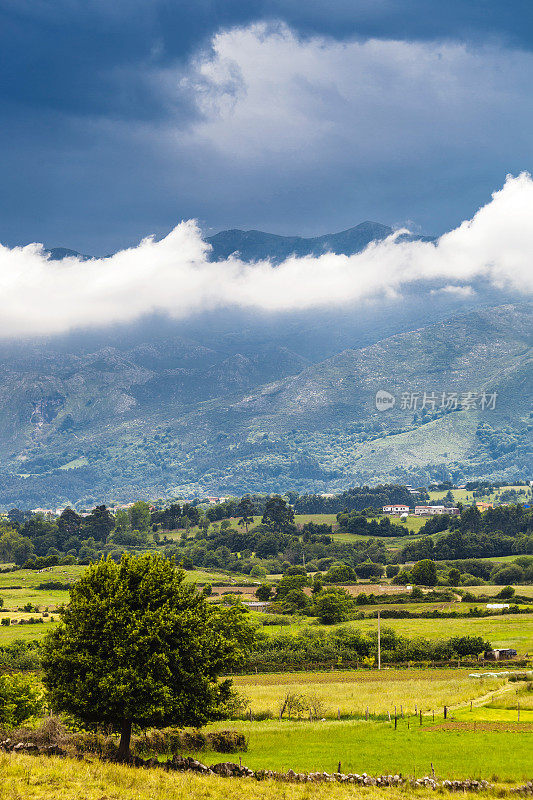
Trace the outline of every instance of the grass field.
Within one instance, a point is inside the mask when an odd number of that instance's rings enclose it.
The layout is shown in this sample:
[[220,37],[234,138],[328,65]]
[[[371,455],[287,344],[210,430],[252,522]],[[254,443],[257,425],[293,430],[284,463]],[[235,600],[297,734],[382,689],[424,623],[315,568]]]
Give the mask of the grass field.
[[[242,762],[253,769],[264,768],[283,770],[291,768],[297,771],[336,770],[339,761],[344,772],[366,772],[370,774],[395,773],[418,777],[431,773],[431,763],[440,778],[459,778],[472,777],[516,781],[529,779],[531,775],[531,755],[533,744],[533,731],[527,722],[511,733],[503,727],[487,725],[476,731],[459,723],[440,729],[443,720],[442,716],[433,723],[427,718],[420,727],[418,718],[412,717],[407,728],[407,718],[398,721],[398,728],[394,730],[394,723],[369,721],[328,721],[324,722],[294,721],[277,721],[232,723],[231,727],[242,731],[248,736],[249,745]],[[212,753],[206,758],[212,762],[228,760],[226,755]]]
[[[40,584],[51,581],[60,581],[64,583],[74,582],[82,573],[86,567],[75,565],[53,567],[42,570],[19,570],[12,572],[0,574],[0,595],[4,602],[3,608],[8,611],[13,611],[29,603],[41,610],[47,609],[52,610],[63,603],[68,602],[69,596],[68,590],[40,590],[36,588]],[[186,580],[196,582],[201,585],[207,583],[220,582],[238,585],[244,578],[219,572],[212,572],[197,570],[186,571]]]
[[[465,489],[452,489],[451,491],[455,502],[469,503],[478,502],[494,502],[504,490],[514,489],[518,492],[523,491],[526,493],[519,497],[523,501],[531,497],[531,492],[530,487],[512,485],[506,486],[486,494],[480,497],[473,498],[473,492]],[[443,500],[447,494],[447,490],[442,491],[429,491],[430,500]]]
[[[378,787],[360,787],[335,783],[319,784],[281,784],[270,781],[258,782],[247,779],[228,779],[184,773],[169,773],[159,770],[144,770],[98,761],[88,762],[44,756],[14,755],[0,755],[0,800],[50,800],[51,796],[58,800],[184,800],[227,800],[228,796],[235,800],[269,800],[275,797],[281,800],[377,800],[383,798],[384,790]],[[409,788],[388,788],[385,795],[392,800],[408,800],[435,796],[431,790],[413,790]],[[503,796],[506,786],[492,792],[490,796]],[[472,798],[479,795],[470,793],[463,795]]]
[[[501,586],[489,585],[484,585],[482,586],[476,586],[470,587],[466,586],[462,588],[475,595],[482,595],[495,596],[502,588]],[[515,583],[514,588],[517,594],[521,596],[530,597],[533,599],[533,585],[516,585]],[[500,601],[503,602],[510,602],[508,601]]]
[[85,568],[84,566],[74,565],[49,567],[42,570],[27,570],[21,569],[14,572],[0,573],[0,592],[7,587],[17,585],[26,588],[34,588],[43,582],[55,580],[65,582],[72,582],[78,578]]
[[361,716],[368,709],[370,715],[394,713],[395,705],[399,713],[401,706],[405,712],[414,713],[415,706],[423,712],[468,702],[498,689],[507,683],[506,678],[484,678],[477,680],[468,677],[471,670],[434,669],[428,670],[385,669],[380,671],[372,670],[299,673],[263,674],[235,677],[234,683],[238,691],[248,699],[252,713],[270,712],[277,717],[284,698],[289,691],[320,702],[320,716],[336,717],[339,710],[341,716]]
[[48,631],[52,629],[55,623],[40,623],[28,625],[13,625],[9,627],[4,626],[0,626],[0,646],[8,644],[16,640],[30,641],[36,639],[41,639]]
[[[421,636],[430,640],[445,639],[453,636],[478,635],[491,642],[494,647],[515,647],[520,654],[533,653],[533,614],[521,615],[496,615],[492,617],[469,617],[454,619],[388,619],[382,621],[382,625],[391,628],[399,634],[412,637]],[[291,624],[282,626],[266,626],[264,630],[267,635],[278,634],[283,627],[283,633],[294,632],[309,625],[309,620],[304,618],[299,619],[291,618]],[[364,631],[376,629],[377,621],[373,620],[356,620],[345,624]]]
[[[0,619],[21,620],[36,616],[46,611],[58,621],[57,608],[69,601],[69,590],[37,589],[39,584],[51,581],[60,581],[65,584],[74,582],[86,568],[86,566],[70,565],[52,567],[41,570],[18,570],[14,572],[0,573],[0,597],[3,601],[3,606],[0,612]],[[30,640],[39,639],[50,630],[51,623],[50,618],[43,624],[0,626],[0,645],[8,643],[16,639]],[[218,582],[238,586],[244,578],[217,572],[192,570],[185,573],[187,581],[194,581],[201,585]],[[19,611],[28,603],[38,610],[30,612]],[[246,590],[249,594],[253,594],[254,588],[252,587]],[[219,591],[229,591],[232,587],[228,587]],[[253,579],[246,578],[246,582],[253,582]]]

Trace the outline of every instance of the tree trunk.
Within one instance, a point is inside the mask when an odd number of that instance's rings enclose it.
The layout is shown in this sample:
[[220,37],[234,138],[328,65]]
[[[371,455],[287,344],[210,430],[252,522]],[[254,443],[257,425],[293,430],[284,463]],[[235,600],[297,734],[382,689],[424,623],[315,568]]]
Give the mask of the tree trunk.
[[132,724],[131,720],[123,720],[121,730],[121,735],[117,757],[119,761],[127,761],[130,757],[130,745],[132,729]]

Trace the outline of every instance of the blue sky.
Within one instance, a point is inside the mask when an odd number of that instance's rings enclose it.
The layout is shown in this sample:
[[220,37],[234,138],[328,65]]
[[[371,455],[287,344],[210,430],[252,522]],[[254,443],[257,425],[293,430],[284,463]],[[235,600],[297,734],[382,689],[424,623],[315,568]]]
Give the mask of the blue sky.
[[0,181],[0,241],[11,246],[37,240],[100,255],[136,243],[147,234],[163,235],[182,219],[196,218],[206,232],[235,227],[308,234],[339,230],[368,219],[439,233],[470,217],[503,184],[506,174],[532,170],[533,7],[532,2],[387,0],[309,2],[238,2],[127,0],[0,0]]

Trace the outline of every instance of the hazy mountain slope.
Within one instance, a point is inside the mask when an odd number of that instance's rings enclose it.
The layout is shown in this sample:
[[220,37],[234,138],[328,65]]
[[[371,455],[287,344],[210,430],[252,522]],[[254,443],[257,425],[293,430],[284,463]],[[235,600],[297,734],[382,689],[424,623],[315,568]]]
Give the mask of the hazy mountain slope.
[[[498,306],[465,314],[357,349],[347,349],[322,362],[311,364],[285,348],[257,344],[245,354],[175,339],[147,343],[122,350],[110,347],[78,356],[48,349],[0,349],[0,452],[4,471],[0,478],[0,503],[30,506],[178,493],[182,491],[220,493],[252,489],[337,488],[358,482],[394,478],[424,481],[445,475],[497,475],[528,477],[531,471],[531,304]],[[458,410],[401,408],[401,393],[482,392],[497,391],[495,410]],[[394,409],[379,412],[373,400],[379,388],[398,396]]]

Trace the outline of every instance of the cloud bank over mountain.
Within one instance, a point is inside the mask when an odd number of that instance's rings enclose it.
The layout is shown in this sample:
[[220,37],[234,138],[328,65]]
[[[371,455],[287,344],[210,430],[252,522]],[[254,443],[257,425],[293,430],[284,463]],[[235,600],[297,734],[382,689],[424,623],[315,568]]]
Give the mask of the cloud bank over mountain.
[[0,89],[2,105],[0,223],[0,241],[13,245],[35,240],[100,255],[130,246],[144,230],[160,236],[180,219],[197,218],[212,231],[235,226],[308,236],[353,226],[359,220],[374,219],[395,227],[414,219],[421,230],[439,234],[455,226],[474,211],[506,177],[531,167],[533,32],[523,0],[433,3],[431,15],[422,0],[405,3],[363,2],[294,3],[283,0],[190,3],[146,2],[83,3],[79,0],[34,3],[0,2],[10,10],[0,30],[0,49],[7,68]]
[[384,295],[401,293],[402,287],[419,280],[441,283],[444,292],[465,292],[470,282],[483,277],[497,287],[528,293],[533,291],[531,260],[533,251],[533,179],[524,173],[510,178],[472,218],[434,242],[398,240],[399,231],[382,242],[373,243],[361,253],[349,256],[327,253],[319,257],[289,258],[276,266],[267,261],[246,264],[236,257],[210,263],[207,246],[195,221],[183,221],[159,242],[147,237],[136,247],[123,250],[106,259],[49,261],[42,245],[35,244],[11,249],[0,245],[0,298],[2,305],[0,336],[17,337],[55,334],[82,327],[95,327],[135,320],[146,314],[158,312],[182,319],[197,312],[233,306],[270,312],[286,312],[347,305]]

